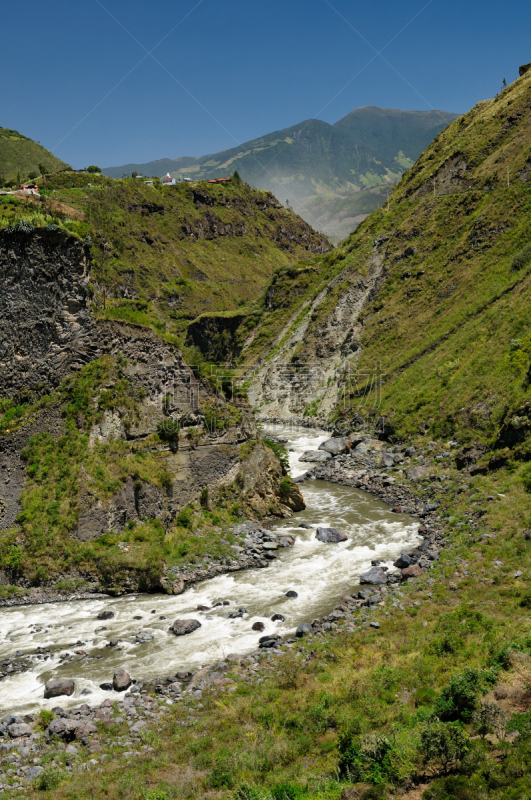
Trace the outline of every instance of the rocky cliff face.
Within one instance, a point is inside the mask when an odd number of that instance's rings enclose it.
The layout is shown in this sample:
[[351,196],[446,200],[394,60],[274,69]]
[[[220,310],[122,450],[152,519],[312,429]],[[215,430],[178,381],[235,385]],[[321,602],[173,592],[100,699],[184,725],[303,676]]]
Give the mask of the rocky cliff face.
[[[2,368],[0,375],[0,397],[12,397],[17,402],[50,394],[49,400],[39,401],[22,425],[0,435],[0,530],[16,530],[28,481],[24,451],[39,436],[51,437],[60,451],[70,439],[78,443],[69,465],[74,474],[74,522],[67,536],[83,544],[109,533],[119,534],[129,526],[156,519],[168,530],[180,509],[198,499],[207,486],[211,497],[224,486],[233,485],[244,496],[242,510],[253,516],[264,516],[274,506],[279,513],[289,515],[298,498],[281,499],[278,488],[283,472],[275,455],[257,441],[257,432],[253,417],[245,406],[233,407],[207,383],[196,377],[176,348],[164,342],[150,328],[107,320],[96,320],[88,303],[89,260],[86,248],[78,240],[55,231],[4,233],[0,240],[0,272],[6,290],[1,294]],[[97,475],[90,466],[92,452],[104,457],[112,461],[136,452],[153,461],[159,479],[148,479],[121,472],[121,488],[109,495],[98,490]],[[107,376],[88,402],[82,384],[72,390],[72,375],[91,362],[107,364]],[[122,391],[123,399],[105,407],[100,400]],[[97,404],[101,409],[87,429],[87,417]],[[253,445],[242,455],[241,447],[252,439]],[[214,407],[223,424],[210,411]],[[76,403],[80,404],[80,413],[75,416]]]
[[18,393],[30,391],[40,393],[56,385],[66,374],[94,357],[94,346],[92,340],[95,324],[87,305],[87,289],[90,265],[87,248],[78,240],[59,231],[46,229],[26,233],[22,230],[0,232],[0,376],[0,396],[12,396]]

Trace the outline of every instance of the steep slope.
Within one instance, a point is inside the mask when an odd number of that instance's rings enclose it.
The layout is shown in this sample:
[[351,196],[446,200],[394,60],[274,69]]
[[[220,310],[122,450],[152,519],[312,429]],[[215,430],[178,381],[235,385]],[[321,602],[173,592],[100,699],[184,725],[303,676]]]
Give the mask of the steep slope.
[[[53,224],[38,228],[23,222],[0,231],[0,262],[2,338],[0,356],[0,584],[13,593],[36,586],[75,588],[81,585],[94,591],[184,590],[184,582],[174,586],[168,570],[193,559],[195,551],[204,552],[209,560],[233,555],[231,527],[244,516],[288,515],[304,503],[296,487],[292,486],[274,452],[261,441],[245,400],[224,396],[189,367],[178,350],[147,327],[94,317],[90,302],[90,243]],[[233,569],[241,565],[228,561]]]
[[0,185],[13,180],[28,180],[30,173],[34,173],[35,177],[41,173],[39,165],[43,164],[50,173],[54,173],[68,166],[39,144],[16,131],[0,127]]
[[[345,422],[369,414],[385,417],[387,430],[401,435],[423,428],[433,435],[490,439],[502,428],[508,411],[521,407],[528,395],[531,348],[529,340],[529,308],[531,241],[529,177],[531,170],[528,130],[531,119],[531,76],[527,73],[493,100],[483,102],[440,134],[391,194],[389,213],[385,208],[374,212],[336,253],[277,276],[266,294],[268,306],[243,359],[265,358],[254,398],[272,415],[300,414],[310,409],[319,419]],[[277,346],[273,356],[260,347],[274,334]],[[527,416],[522,412],[518,439],[526,438]],[[367,390],[379,364],[378,392]],[[315,275],[307,284],[308,270]]]
[[181,344],[191,320],[202,314],[232,313],[247,308],[264,289],[276,269],[294,264],[307,254],[327,252],[331,246],[327,239],[314,231],[299,217],[282,207],[270,193],[254,190],[242,182],[217,185],[202,183],[165,187],[158,181],[152,187],[139,180],[114,181],[106,177],[62,173],[46,180],[44,197],[34,205],[39,211],[59,215],[53,209],[61,202],[65,210],[63,216],[79,212],[83,217],[83,235],[90,233],[92,262],[90,280],[97,315],[150,326]]
[[[441,111],[413,112],[366,107],[358,109],[332,126],[319,120],[311,119],[224,151],[199,158],[165,159],[144,164],[132,164],[104,169],[105,174],[117,178],[135,171],[145,174],[161,175],[168,170],[173,176],[206,179],[238,171],[244,180],[254,186],[271,191],[283,201],[288,200],[296,211],[319,230],[338,232],[342,239],[357,225],[353,217],[367,213],[380,205],[383,199],[378,192],[358,197],[359,193],[368,187],[389,186],[396,182],[429,143],[456,115]],[[316,194],[322,206],[336,200],[335,224],[313,206]],[[337,222],[338,210],[342,223]]]

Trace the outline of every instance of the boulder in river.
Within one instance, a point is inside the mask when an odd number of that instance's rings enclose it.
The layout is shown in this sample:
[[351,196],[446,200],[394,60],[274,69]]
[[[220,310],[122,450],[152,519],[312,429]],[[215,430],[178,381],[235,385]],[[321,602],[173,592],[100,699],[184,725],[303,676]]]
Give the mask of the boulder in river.
[[301,623],[296,630],[296,638],[300,638],[313,632],[312,624],[308,623]]
[[273,622],[277,621],[284,622],[285,620],[284,616],[282,614],[276,613],[271,618],[271,619]]
[[50,680],[45,683],[44,697],[47,699],[60,696],[71,696],[75,690],[75,683],[71,680]]
[[301,523],[299,523],[297,527],[300,529],[304,529],[311,530],[311,526],[303,522]]
[[298,593],[297,592],[293,590],[289,590],[286,594],[285,596],[290,598],[294,598],[298,597]]
[[412,562],[412,560],[409,554],[403,551],[397,560],[395,561],[393,565],[398,568],[402,569],[406,568],[410,566]]
[[265,626],[263,622],[257,621],[252,626],[252,630],[255,631],[262,632],[265,630]]
[[339,437],[337,438],[332,438],[323,442],[319,446],[319,450],[327,452],[334,456],[349,452],[351,445],[351,441],[345,437]]
[[302,462],[319,463],[323,463],[327,461],[332,458],[332,455],[326,451],[307,451],[298,459]]
[[97,615],[97,619],[100,620],[105,620],[114,618],[115,614],[113,611],[109,610],[104,610]]
[[189,634],[201,627],[201,623],[195,619],[177,619],[170,628],[171,632],[177,636]]
[[120,668],[115,671],[113,678],[113,687],[115,691],[126,691],[132,683],[132,679],[126,670],[122,668]]
[[336,528],[331,528],[317,527],[316,538],[320,541],[326,543],[336,543],[344,541],[348,538],[342,531]]
[[361,575],[360,576],[360,584],[381,585],[388,583],[388,577],[386,572],[380,567],[373,567],[367,572]]

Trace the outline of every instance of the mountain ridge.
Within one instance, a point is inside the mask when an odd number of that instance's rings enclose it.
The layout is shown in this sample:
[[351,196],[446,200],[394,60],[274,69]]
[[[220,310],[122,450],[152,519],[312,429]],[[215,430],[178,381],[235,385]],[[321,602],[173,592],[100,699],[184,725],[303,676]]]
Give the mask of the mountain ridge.
[[[368,213],[381,204],[388,187],[397,182],[405,170],[410,167],[436,134],[458,115],[442,111],[407,111],[368,106],[355,110],[333,124],[312,118],[256,138],[235,147],[196,158],[162,159],[151,162],[104,168],[103,173],[114,178],[134,172],[163,174],[167,171],[174,176],[200,180],[214,178],[237,170],[244,180],[257,188],[271,191],[312,225],[336,238],[344,238],[355,226],[354,217]],[[326,206],[333,200],[339,207],[329,220],[320,205]],[[316,198],[319,209],[314,209]]]

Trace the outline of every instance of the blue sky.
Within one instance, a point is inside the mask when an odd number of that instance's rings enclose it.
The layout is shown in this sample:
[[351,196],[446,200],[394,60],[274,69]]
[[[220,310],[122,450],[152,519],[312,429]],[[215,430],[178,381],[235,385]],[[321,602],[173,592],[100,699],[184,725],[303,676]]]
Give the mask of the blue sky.
[[462,112],[499,91],[504,76],[509,83],[518,76],[518,65],[531,61],[531,3],[515,0],[508,6],[488,0],[363,0],[214,0],[25,0],[22,12],[16,3],[3,8],[1,35],[3,89],[0,104],[0,126],[16,129],[39,142],[76,168],[94,163],[103,167],[164,157],[195,156],[217,151],[313,117],[333,123],[357,107],[367,105],[420,110],[433,108]]

